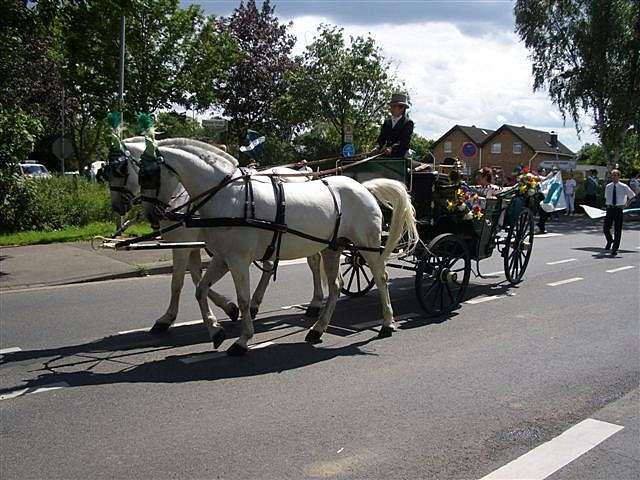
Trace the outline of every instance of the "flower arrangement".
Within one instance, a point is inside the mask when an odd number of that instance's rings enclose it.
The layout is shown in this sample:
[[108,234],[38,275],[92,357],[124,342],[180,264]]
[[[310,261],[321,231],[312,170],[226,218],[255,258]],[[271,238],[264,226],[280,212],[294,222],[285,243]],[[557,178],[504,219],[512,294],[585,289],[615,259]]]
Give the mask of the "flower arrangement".
[[536,176],[527,171],[523,168],[523,172],[518,178],[518,193],[524,196],[532,196],[536,194],[538,190],[539,186],[539,182]]
[[480,219],[485,215],[482,211],[479,198],[477,194],[467,191],[463,188],[458,188],[455,192],[455,201],[447,200],[447,210],[450,212],[457,213],[464,220]]

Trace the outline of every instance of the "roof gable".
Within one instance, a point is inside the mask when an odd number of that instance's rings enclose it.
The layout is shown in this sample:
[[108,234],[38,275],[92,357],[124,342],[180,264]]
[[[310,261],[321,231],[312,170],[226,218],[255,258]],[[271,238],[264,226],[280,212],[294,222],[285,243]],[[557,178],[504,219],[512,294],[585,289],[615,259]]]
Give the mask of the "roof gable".
[[456,130],[458,130],[468,137],[472,141],[477,145],[481,145],[484,140],[494,132],[493,130],[483,128],[479,128],[474,126],[464,126],[456,124],[449,130],[443,135],[435,141],[433,145],[434,147],[449,136],[452,133]]
[[[556,153],[556,151],[551,145],[551,136],[549,132],[531,129],[524,127],[518,127],[506,124],[505,124],[485,139],[484,142],[487,143],[494,137],[504,130],[508,130],[525,143],[535,152]],[[565,156],[573,156],[576,154],[559,141],[557,154]]]

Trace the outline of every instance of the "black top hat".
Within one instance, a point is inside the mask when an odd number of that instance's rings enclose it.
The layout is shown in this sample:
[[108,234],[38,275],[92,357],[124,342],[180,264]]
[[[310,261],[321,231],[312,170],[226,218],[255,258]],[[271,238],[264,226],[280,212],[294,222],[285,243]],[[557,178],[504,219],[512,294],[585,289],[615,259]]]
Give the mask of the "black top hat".
[[389,102],[390,106],[392,104],[398,104],[403,106],[407,108],[409,108],[408,98],[406,94],[400,93],[393,93]]

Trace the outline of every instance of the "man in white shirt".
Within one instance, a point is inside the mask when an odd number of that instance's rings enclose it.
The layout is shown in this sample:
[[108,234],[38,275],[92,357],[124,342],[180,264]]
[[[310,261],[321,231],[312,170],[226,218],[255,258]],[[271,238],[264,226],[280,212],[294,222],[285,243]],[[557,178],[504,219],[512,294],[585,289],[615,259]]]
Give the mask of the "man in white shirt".
[[[607,243],[605,247],[605,251],[611,250],[611,255],[616,256],[620,243],[622,231],[623,215],[623,208],[635,197],[635,193],[625,184],[619,181],[620,177],[620,170],[614,169],[611,173],[612,182],[606,185],[605,190],[605,195],[606,213],[603,230]],[[614,229],[614,238],[611,237],[611,227],[613,223]]]
[[567,214],[572,216],[575,212],[575,190],[577,185],[576,181],[573,176],[573,172],[569,173],[569,178],[565,182],[565,186],[564,188],[565,192],[565,196],[567,207]]

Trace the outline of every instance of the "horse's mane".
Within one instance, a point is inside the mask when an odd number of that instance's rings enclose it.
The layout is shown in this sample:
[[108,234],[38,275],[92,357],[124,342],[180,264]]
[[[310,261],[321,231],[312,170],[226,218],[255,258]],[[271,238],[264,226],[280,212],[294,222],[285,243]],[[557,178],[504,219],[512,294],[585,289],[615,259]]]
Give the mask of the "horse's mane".
[[222,157],[233,165],[238,167],[239,163],[238,160],[234,157],[221,149],[205,142],[187,138],[169,138],[158,141],[158,146],[171,146],[173,147],[188,146],[199,148],[205,151],[210,152]]
[[124,143],[144,143],[145,141],[145,137],[143,136],[136,136],[132,137],[126,138],[121,141]]
[[218,155],[213,152],[207,152],[203,151],[201,155],[181,148],[173,144],[169,144],[161,147],[159,147],[160,152],[165,151],[169,151],[178,152],[194,159],[197,162],[201,162],[210,167],[218,168],[222,167],[225,172],[232,166],[235,171],[236,164],[232,163],[225,157]]

